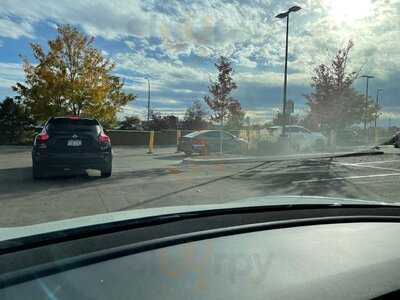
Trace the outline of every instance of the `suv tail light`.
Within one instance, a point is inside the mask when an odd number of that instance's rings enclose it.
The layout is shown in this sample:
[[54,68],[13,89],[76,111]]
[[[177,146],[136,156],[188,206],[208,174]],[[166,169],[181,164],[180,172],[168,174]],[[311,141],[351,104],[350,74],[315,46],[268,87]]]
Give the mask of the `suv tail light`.
[[45,142],[49,139],[49,135],[45,132],[40,133],[38,136],[37,134],[36,140],[39,142]]
[[203,146],[207,145],[207,141],[202,139],[194,139],[193,142],[194,145],[205,145]]
[[106,134],[102,133],[98,136],[98,142],[103,143],[109,143],[110,141],[109,135],[108,137]]

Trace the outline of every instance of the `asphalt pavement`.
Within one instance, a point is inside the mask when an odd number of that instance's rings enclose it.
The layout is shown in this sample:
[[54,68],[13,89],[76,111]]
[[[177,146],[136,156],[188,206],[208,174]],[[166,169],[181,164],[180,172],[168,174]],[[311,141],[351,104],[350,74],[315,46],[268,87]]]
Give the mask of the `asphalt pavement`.
[[298,195],[329,196],[391,202],[400,202],[400,151],[389,146],[384,148],[385,155],[377,155],[341,158],[307,159],[302,158],[285,161],[255,162],[251,163],[195,165],[183,164],[184,155],[176,152],[174,147],[157,148],[155,154],[150,155],[145,148],[135,147],[114,147],[113,177],[101,178],[98,171],[90,170],[82,174],[53,174],[50,178],[33,181],[31,174],[30,147],[0,146],[0,226],[19,226],[114,211],[165,206],[220,203],[267,195]]

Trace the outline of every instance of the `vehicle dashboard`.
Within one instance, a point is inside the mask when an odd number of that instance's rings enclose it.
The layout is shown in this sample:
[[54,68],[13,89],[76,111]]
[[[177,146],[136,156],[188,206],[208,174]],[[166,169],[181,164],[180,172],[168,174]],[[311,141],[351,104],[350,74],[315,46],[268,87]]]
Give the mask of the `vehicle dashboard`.
[[331,208],[325,209],[310,209],[245,211],[222,214],[217,213],[202,217],[190,216],[177,220],[178,216],[165,217],[156,224],[152,223],[137,225],[129,224],[130,230],[117,223],[107,234],[88,234],[83,238],[74,237],[69,240],[39,244],[29,249],[17,243],[14,249],[3,247],[0,259],[1,268],[0,281],[3,287],[0,291],[0,299],[242,299],[344,299],[369,299],[397,291],[400,286],[400,266],[398,208]]

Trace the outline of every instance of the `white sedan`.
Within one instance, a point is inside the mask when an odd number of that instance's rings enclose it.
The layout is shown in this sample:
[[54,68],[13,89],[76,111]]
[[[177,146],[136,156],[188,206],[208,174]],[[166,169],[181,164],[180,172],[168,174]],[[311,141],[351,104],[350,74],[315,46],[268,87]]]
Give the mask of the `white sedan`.
[[[324,148],[327,144],[327,138],[322,134],[318,132],[312,132],[302,126],[290,125],[286,127],[286,133],[289,139],[290,144],[292,145],[295,150],[316,149],[320,149]],[[282,126],[274,126],[269,128],[271,134],[275,137],[279,137],[282,133]]]

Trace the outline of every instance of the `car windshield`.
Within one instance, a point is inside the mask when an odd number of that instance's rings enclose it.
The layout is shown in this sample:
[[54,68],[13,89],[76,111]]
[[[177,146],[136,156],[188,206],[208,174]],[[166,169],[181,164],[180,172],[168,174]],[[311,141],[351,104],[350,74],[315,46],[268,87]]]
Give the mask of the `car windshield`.
[[190,138],[198,136],[200,133],[201,132],[195,131],[186,135],[185,136],[185,137],[189,137]]
[[145,209],[162,214],[169,208],[196,209],[205,205],[237,205],[247,203],[262,205],[312,203],[336,203],[347,199],[394,203],[400,201],[400,83],[400,2],[396,0],[184,0],[125,0],[37,1],[2,0],[0,11],[0,228],[36,225],[65,220],[77,224],[87,217],[102,214],[112,217],[126,213],[132,218]]

